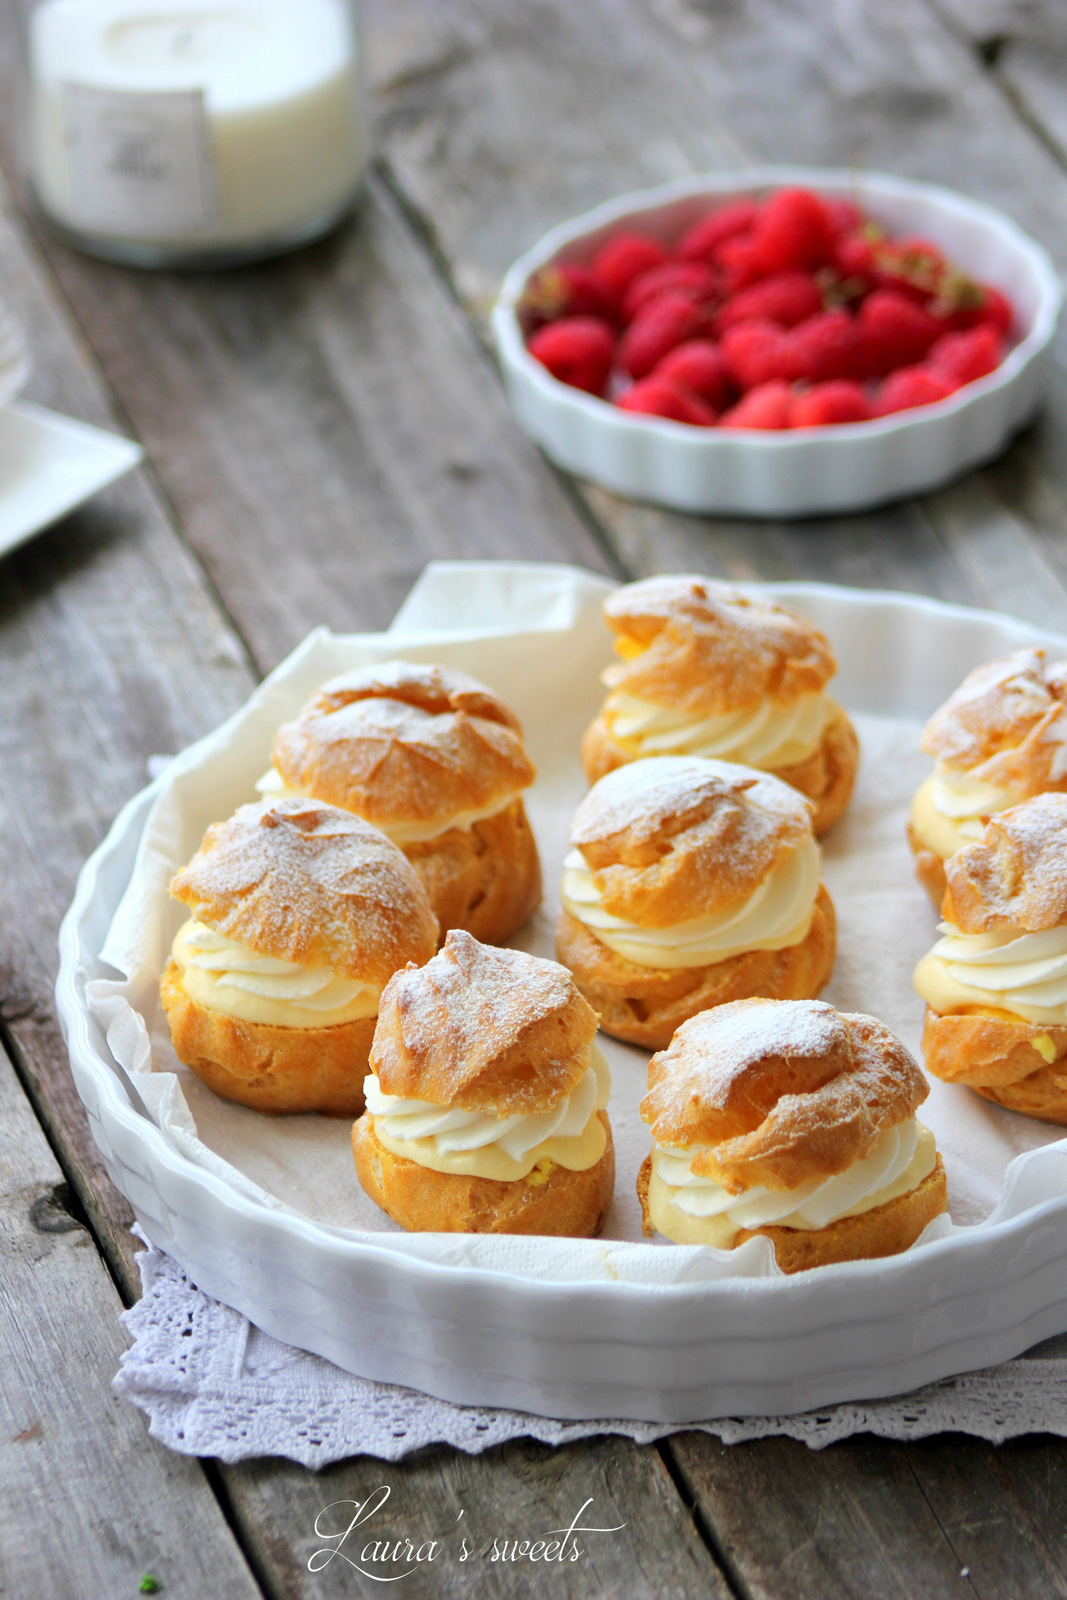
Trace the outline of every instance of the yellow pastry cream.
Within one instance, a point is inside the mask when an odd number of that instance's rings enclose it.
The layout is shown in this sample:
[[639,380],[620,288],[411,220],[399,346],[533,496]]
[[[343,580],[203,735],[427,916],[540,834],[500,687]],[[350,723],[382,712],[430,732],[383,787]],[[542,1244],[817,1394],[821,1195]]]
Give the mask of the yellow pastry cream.
[[[474,824],[504,811],[522,796],[520,790],[497,799],[483,808],[466,810],[450,816],[418,822],[368,820],[401,848],[407,844],[429,841],[455,829],[469,830]],[[263,799],[274,801],[285,798],[313,798],[301,790],[289,786],[276,768],[272,768],[257,781],[256,787]]]
[[807,839],[787,850],[750,897],[739,905],[666,928],[647,928],[626,922],[605,910],[594,877],[579,849],[572,849],[565,859],[561,898],[567,913],[589,927],[600,941],[632,964],[663,970],[708,966],[749,950],[775,950],[798,945],[808,934],[819,889],[820,852],[813,839]]
[[939,1015],[964,1013],[978,1008],[999,1010],[1034,1024],[1067,1025],[1067,924],[1031,933],[1014,927],[986,933],[966,934],[947,921],[938,925],[942,937],[919,963],[914,973],[914,985],[921,998]]
[[817,1231],[845,1217],[859,1215],[915,1190],[934,1169],[937,1156],[934,1135],[913,1117],[880,1133],[867,1155],[840,1174],[827,1178],[816,1178],[792,1190],[773,1190],[759,1185],[737,1194],[728,1192],[711,1177],[693,1173],[691,1164],[702,1147],[672,1148],[653,1143],[647,1202],[651,1221],[659,1232],[676,1244],[706,1244],[721,1249],[732,1248],[739,1232],[771,1225]]
[[987,818],[1018,803],[1019,797],[1006,790],[974,777],[967,772],[939,762],[934,772],[921,786],[913,799],[910,818],[915,835],[923,846],[945,860],[967,844],[981,837]]
[[599,1047],[591,1045],[589,1065],[571,1093],[545,1112],[497,1116],[489,1112],[465,1110],[384,1094],[373,1072],[364,1079],[364,1094],[377,1140],[393,1154],[438,1172],[509,1181],[524,1179],[544,1183],[556,1163],[572,1171],[584,1171],[596,1165],[605,1151],[606,1131],[596,1112],[606,1109],[610,1092],[610,1070]]
[[323,1028],[377,1015],[380,993],[376,986],[323,969],[310,969],[257,952],[224,936],[193,917],[179,929],[172,946],[172,957],[181,971],[183,986],[192,1000],[212,1010],[245,1022],[293,1028]]

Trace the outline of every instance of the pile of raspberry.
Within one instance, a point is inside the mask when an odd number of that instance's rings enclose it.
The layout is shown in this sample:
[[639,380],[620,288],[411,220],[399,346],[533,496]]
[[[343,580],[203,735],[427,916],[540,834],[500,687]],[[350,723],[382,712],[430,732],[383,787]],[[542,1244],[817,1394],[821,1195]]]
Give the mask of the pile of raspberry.
[[618,232],[585,265],[563,264],[545,268],[529,283],[519,308],[529,350],[558,380],[613,402],[622,409],[697,426],[775,430],[860,422],[939,401],[998,367],[1013,323],[1013,307],[997,289],[966,277],[934,244],[916,237],[893,239],[849,201],[821,197],[806,188],[786,188],[763,199],[732,199],[697,221],[671,248],[638,232]]

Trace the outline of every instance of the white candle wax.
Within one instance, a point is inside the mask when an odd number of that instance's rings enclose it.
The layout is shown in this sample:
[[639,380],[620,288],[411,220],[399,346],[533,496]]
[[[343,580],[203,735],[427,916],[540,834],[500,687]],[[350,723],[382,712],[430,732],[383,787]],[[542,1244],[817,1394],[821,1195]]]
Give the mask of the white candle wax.
[[357,187],[365,164],[352,17],[345,0],[234,0],[193,4],[172,0],[45,0],[33,14],[30,33],[31,157],[37,193],[46,211],[75,231],[199,250],[245,247],[296,236],[341,209]]

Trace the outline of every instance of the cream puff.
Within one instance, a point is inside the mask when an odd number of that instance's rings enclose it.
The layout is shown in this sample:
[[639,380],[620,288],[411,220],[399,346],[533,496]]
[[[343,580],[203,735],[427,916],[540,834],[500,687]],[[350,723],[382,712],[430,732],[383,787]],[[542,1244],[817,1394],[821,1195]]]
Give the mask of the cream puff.
[[1067,795],[1050,792],[993,816],[979,840],[964,847],[945,862],[947,886],[942,908],[941,937],[915,969],[915,988],[927,1005],[922,1044],[927,1069],[943,1081],[965,1084],[990,1101],[1042,1120],[1067,1125]]
[[820,880],[820,853],[811,830],[811,802],[779,779],[742,766],[696,757],[657,757],[619,767],[595,784],[575,814],[564,870],[556,952],[599,1015],[605,1032],[652,1049],[665,1047],[680,1024],[699,1011],[754,995],[804,1000],[818,994],[830,976],[835,952],[835,915],[831,900]]
[[353,1127],[354,1162],[361,1186],[375,1203],[406,1230],[591,1236],[601,1231],[613,1196],[614,1150],[606,1109],[610,1085],[607,1063],[594,1043],[597,1019],[562,966],[517,951],[484,946],[463,930],[451,930],[440,952],[424,966],[397,972],[384,991],[365,1084],[366,1111]]
[[936,760],[935,770],[915,794],[908,823],[908,838],[916,858],[916,874],[938,907],[945,892],[945,860],[981,836],[986,819],[1041,793],[1067,791],[1067,662],[1046,663],[1044,650],[1026,648],[975,669],[926,724],[920,747]]
[[462,926],[481,940],[497,943],[507,940],[538,905],[541,895],[540,864],[521,795],[536,777],[516,716],[497,696],[474,679],[447,668],[393,661],[345,674],[323,686],[294,721],[280,728],[273,744],[273,768],[257,785],[267,797],[301,795],[342,807],[378,827],[402,849],[422,881],[442,930]]
[[947,1204],[945,1172],[932,1135],[914,1116],[929,1091],[922,1073],[903,1045],[872,1016],[840,1013],[822,1002],[750,999],[703,1012],[681,1026],[668,1048],[651,1059],[641,1114],[652,1130],[653,1147],[637,1179],[646,1235],[658,1232],[674,1242],[733,1249],[758,1234],[771,1240],[778,1266],[787,1274],[834,1262],[886,1256],[908,1249]]
[[395,971],[410,961],[427,962],[436,948],[438,928],[421,883],[402,852],[374,828],[343,810],[308,800],[290,799],[242,806],[232,817],[209,828],[197,854],[172,880],[169,891],[192,912],[175,937],[160,986],[176,1055],[220,1097],[271,1113],[319,1112],[352,1117],[363,1108],[363,1083],[382,990]]
[[690,755],[727,760],[772,773],[812,800],[814,833],[821,834],[845,811],[854,786],[859,757],[857,736],[847,715],[824,691],[837,666],[825,636],[794,609],[699,576],[660,576],[619,588],[605,600],[604,613],[622,661],[606,669],[602,679],[611,692],[582,740],[582,762],[590,784],[623,764],[648,757]]

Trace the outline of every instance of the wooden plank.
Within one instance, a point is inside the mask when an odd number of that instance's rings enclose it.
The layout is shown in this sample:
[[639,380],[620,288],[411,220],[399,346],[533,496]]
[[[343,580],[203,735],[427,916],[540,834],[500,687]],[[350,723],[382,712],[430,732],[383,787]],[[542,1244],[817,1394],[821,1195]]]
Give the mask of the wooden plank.
[[[524,1440],[474,1457],[446,1449],[427,1451],[396,1465],[366,1459],[338,1465],[313,1476],[273,1463],[252,1462],[230,1470],[227,1481],[238,1523],[253,1552],[270,1542],[277,1518],[289,1531],[283,1593],[287,1600],[316,1600],[379,1593],[383,1574],[407,1570],[402,1592],[429,1600],[589,1600],[606,1595],[641,1600],[727,1600],[731,1592],[701,1540],[657,1452],[614,1439],[599,1439],[554,1450]],[[407,1540],[417,1547],[434,1538],[440,1542],[432,1560],[394,1565],[359,1559],[372,1542]],[[383,1486],[391,1491],[380,1508],[330,1556],[341,1542],[315,1535],[343,1530],[357,1514],[352,1504],[373,1507]],[[579,1515],[582,1527],[614,1530],[562,1537]],[[537,1543],[566,1543],[550,1561]]]
[[[1067,182],[1059,165],[989,80],[980,60],[919,0],[829,8],[815,0],[764,0],[759,6],[706,8],[690,0],[592,0],[580,8],[549,0],[533,8],[514,0],[466,0],[442,9],[428,0],[379,0],[371,6],[374,75],[381,100],[380,145],[394,185],[431,235],[472,315],[482,315],[507,264],[547,226],[615,194],[690,172],[778,160],[880,167],[953,184],[1003,206],[1067,261]],[[1065,556],[1067,394],[1060,376],[1045,423],[1010,451],[1001,465],[916,506],[806,524],[748,524],[628,507],[597,491],[588,500],[626,564],[635,571],[693,567],[918,589],[957,599],[980,598],[997,573],[962,553],[955,532],[980,494],[988,521],[1010,512],[1023,559],[1010,604],[1022,612],[1067,598]]]
[[86,1230],[65,1208],[62,1175],[6,1056],[0,1050],[0,1245],[4,1262],[0,1314],[0,1496],[4,1509],[4,1534],[0,1546],[0,1593],[14,1597],[40,1595],[52,1600],[83,1600],[86,1595],[134,1596],[143,1573],[151,1570],[169,1598],[247,1600],[260,1593],[198,1464],[169,1452],[146,1436],[143,1418],[111,1394],[110,1383],[124,1343],[117,1319],[122,1304]]
[[1067,65],[1067,15],[1057,0],[928,0],[933,7],[957,33],[971,45],[989,69],[991,75],[1015,101],[1019,113],[1035,128],[1061,162],[1067,165],[1067,110],[1064,106],[1062,88]]
[[825,1596],[886,1600],[957,1600],[964,1595],[986,1600],[1041,1600],[1067,1595],[1067,1569],[1062,1534],[1062,1501],[1067,1473],[1067,1456],[1061,1440],[1034,1437],[997,1447],[953,1434],[905,1446],[860,1436],[814,1453],[797,1441],[767,1440],[726,1447],[694,1433],[675,1437],[670,1447],[683,1480],[713,1522],[727,1572],[752,1600],[825,1600]]
[[[77,1098],[52,1010],[58,922],[70,899],[78,869],[123,803],[145,783],[148,754],[182,748],[240,705],[255,681],[245,653],[163,505],[149,469],[141,469],[2,562],[0,588],[0,822],[9,845],[0,858],[0,1014],[35,1102],[129,1292],[134,1292],[129,1208],[108,1182]],[[35,363],[28,394],[40,402],[99,425],[121,429],[121,420],[68,312],[0,189],[0,274],[5,296],[27,332]]]

